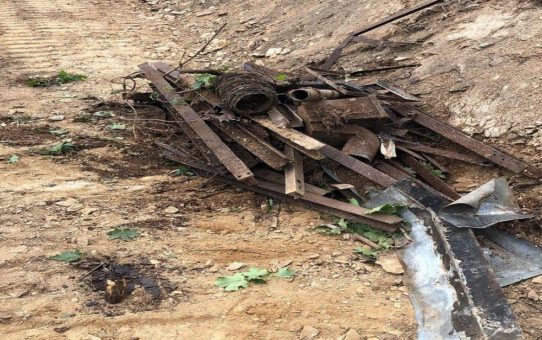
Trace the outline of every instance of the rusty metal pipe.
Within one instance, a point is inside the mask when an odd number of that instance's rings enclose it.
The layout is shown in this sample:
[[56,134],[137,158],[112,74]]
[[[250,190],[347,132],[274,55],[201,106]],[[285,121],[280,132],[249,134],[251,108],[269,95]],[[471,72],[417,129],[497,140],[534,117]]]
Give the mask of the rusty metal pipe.
[[300,89],[295,89],[288,92],[288,96],[295,101],[302,102],[313,101],[317,101],[325,99],[332,99],[339,98],[340,94],[338,91],[325,89],[305,88],[298,88]]

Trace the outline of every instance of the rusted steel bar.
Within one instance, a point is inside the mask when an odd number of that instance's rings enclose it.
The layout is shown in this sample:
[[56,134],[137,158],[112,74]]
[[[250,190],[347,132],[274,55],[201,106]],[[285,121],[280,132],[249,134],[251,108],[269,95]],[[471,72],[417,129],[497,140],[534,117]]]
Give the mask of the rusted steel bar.
[[414,96],[410,94],[404,90],[388,82],[383,80],[379,80],[376,84],[381,87],[402,98],[406,100],[411,101],[417,102],[421,101],[419,98]]
[[[261,179],[267,181],[277,184],[281,184],[285,183],[285,179],[283,174],[275,171],[270,170],[266,168],[257,168],[253,170],[253,171],[257,179]],[[305,182],[304,184],[306,192],[310,192],[322,196],[329,194],[331,191],[310,184]]]
[[354,156],[361,157],[370,162],[372,162],[378,152],[380,148],[380,138],[371,131],[364,128],[360,126],[356,126],[360,131],[349,138],[345,145],[343,146],[341,151],[349,155]]
[[403,162],[410,167],[432,187],[436,190],[442,193],[453,200],[459,199],[461,196],[454,190],[443,181],[439,178],[435,176],[422,164],[418,162],[415,158],[408,154],[403,153],[399,156]]
[[289,122],[289,127],[296,128],[305,126],[304,125],[303,121],[301,118],[297,113],[295,109],[294,110],[291,106],[284,104],[275,107]]
[[374,165],[375,168],[381,171],[398,180],[401,180],[406,179],[412,177],[406,173],[383,161],[377,161]]
[[291,127],[290,124],[289,120],[275,107],[274,107],[270,109],[267,113],[269,117],[277,127],[282,128]]
[[229,148],[202,119],[183,99],[171,86],[163,77],[161,73],[146,63],[139,65],[139,68],[151,82],[168,103],[170,104],[192,130],[200,137],[203,142],[236,179],[242,181],[254,181],[254,176],[250,170]]
[[290,163],[284,168],[285,186],[285,194],[294,196],[295,197],[304,196],[305,194],[304,176],[302,154],[297,150],[286,144],[284,149],[284,153],[294,160]]
[[394,14],[387,17],[377,22],[364,27],[358,30],[351,32],[333,51],[327,59],[321,68],[330,69],[340,57],[343,49],[347,46],[353,41],[355,37],[380,27],[397,20],[414,13],[434,5],[442,1],[440,0],[429,0],[412,7],[399,11]]
[[250,118],[255,122],[264,127],[273,133],[273,135],[282,141],[313,158],[318,159],[322,158],[321,154],[319,150],[326,145],[319,141],[296,130],[289,128],[279,128],[268,118],[262,116]]
[[384,187],[388,187],[397,181],[392,177],[355,158],[348,155],[328,145],[327,145],[320,150],[323,155],[353,171],[361,175],[371,181],[375,183]]
[[279,170],[289,163],[288,157],[268,143],[257,136],[244,129],[240,126],[234,123],[223,122],[221,123],[212,119],[211,124],[212,124],[223,132],[237,143],[273,169]]
[[395,141],[397,146],[401,146],[407,149],[420,152],[434,155],[456,160],[458,160],[474,164],[481,165],[484,163],[485,159],[481,157],[474,155],[464,154],[450,150],[432,147],[420,144],[417,144],[399,141]]
[[396,104],[391,108],[396,112],[406,117],[412,117],[415,122],[435,132],[477,154],[515,173],[525,173],[529,176],[539,178],[542,176],[542,170],[527,164],[520,160],[496,148],[480,142],[464,133],[458,129],[451,126],[435,118],[430,116],[423,112],[408,104]]
[[366,224],[375,228],[390,232],[397,231],[400,226],[402,219],[394,215],[384,214],[379,213],[369,214],[369,210],[358,206],[328,198],[308,191],[306,191],[305,196],[295,199],[291,196],[285,194],[283,185],[262,180],[258,180],[257,184],[252,184],[237,181],[231,177],[218,174],[215,169],[191,158],[182,152],[164,144],[159,144],[165,150],[164,156],[169,159],[186,165],[196,170],[199,175],[206,177],[210,177],[239,188],[251,191],[271,197],[282,201],[294,203],[300,203],[308,207],[340,217]]
[[318,79],[322,81],[329,86],[343,95],[348,95],[349,91],[346,90],[332,81],[324,77],[315,71],[307,67],[305,67],[305,71]]

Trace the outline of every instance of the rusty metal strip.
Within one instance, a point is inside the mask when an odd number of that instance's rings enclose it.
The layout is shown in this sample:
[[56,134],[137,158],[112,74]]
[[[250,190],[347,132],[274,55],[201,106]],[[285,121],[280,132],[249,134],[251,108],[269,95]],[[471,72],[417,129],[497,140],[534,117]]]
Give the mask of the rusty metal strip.
[[190,106],[185,103],[183,99],[170,85],[163,77],[161,73],[153,68],[147,63],[139,65],[139,68],[152,83],[169,104],[175,109],[190,128],[200,137],[203,142],[236,179],[242,181],[254,181],[254,176],[250,170],[215,133]]
[[477,154],[515,173],[522,173],[528,170],[526,174],[532,177],[538,178],[542,176],[542,170],[527,164],[520,160],[496,148],[480,142],[464,133],[458,129],[424,113],[412,106],[407,104],[397,104],[392,107],[393,110],[403,116],[412,117],[415,122],[431,130]]
[[443,181],[439,178],[435,176],[422,164],[418,162],[415,158],[408,154],[403,153],[399,156],[403,162],[410,167],[432,187],[436,190],[442,193],[453,200],[459,199],[461,196],[454,190]]
[[351,32],[333,51],[327,59],[321,68],[330,69],[340,57],[343,49],[347,46],[353,41],[355,37],[380,27],[397,20],[414,13],[434,5],[442,1],[443,0],[429,0],[412,7],[404,9],[377,22],[364,27],[358,30]]
[[362,162],[357,159],[346,154],[328,145],[327,145],[320,150],[323,155],[353,171],[361,175],[371,181],[375,183],[384,187],[388,187],[397,181],[394,178],[378,170],[367,164]]
[[219,122],[213,119],[211,123],[240,145],[259,159],[272,168],[279,170],[289,163],[288,157],[268,143],[260,138],[244,129],[240,126],[234,123],[224,122]]
[[398,180],[401,180],[406,179],[411,177],[411,176],[402,171],[397,169],[393,166],[387,163],[382,161],[379,161],[374,164],[375,168],[381,171]]
[[286,144],[284,150],[286,155],[293,159],[293,162],[287,165],[284,170],[285,186],[285,192],[287,195],[291,195],[295,197],[303,196],[305,195],[305,191],[303,165],[302,154],[297,150],[293,148]]
[[[285,183],[285,179],[283,174],[275,171],[270,170],[266,168],[258,168],[253,170],[254,173],[257,179],[268,181],[277,184],[281,184]],[[331,192],[330,190],[323,189],[314,185],[305,182],[304,184],[306,192],[310,192],[317,195],[321,196],[325,196]]]
[[382,80],[378,80],[376,84],[381,87],[398,96],[406,100],[411,101],[418,102],[422,100],[410,94],[404,90],[386,81]]
[[380,149],[380,139],[372,131],[365,129],[360,126],[356,126],[362,130],[362,132],[356,134],[348,139],[341,151],[348,155],[361,157],[365,159],[371,163]]
[[408,143],[407,142],[395,141],[396,145],[411,150],[443,157],[451,159],[458,160],[470,163],[479,165],[483,165],[485,159],[476,155],[464,154],[450,150],[432,147],[420,144]]
[[283,185],[262,180],[258,180],[257,184],[251,184],[244,182],[240,182],[230,177],[217,174],[215,169],[193,159],[172,147],[161,145],[165,150],[164,156],[169,159],[186,165],[196,170],[199,175],[206,177],[210,177],[239,188],[251,191],[271,197],[281,201],[293,203],[300,203],[309,208],[328,213],[334,216],[342,217],[350,220],[366,224],[375,228],[390,232],[397,231],[400,226],[402,219],[394,215],[377,213],[369,214],[369,210],[364,208],[340,201],[332,199],[307,191],[304,196],[296,199],[285,194]]
[[296,128],[305,126],[304,125],[302,118],[297,114],[296,110],[289,106],[289,105],[284,104],[282,105],[276,106],[277,110],[289,121],[289,127]]
[[272,107],[267,113],[270,118],[277,127],[282,128],[291,127],[289,120],[275,107]]
[[346,90],[332,81],[324,77],[315,71],[307,67],[305,67],[305,71],[313,76],[318,79],[322,81],[329,86],[343,95],[348,95],[349,91]]

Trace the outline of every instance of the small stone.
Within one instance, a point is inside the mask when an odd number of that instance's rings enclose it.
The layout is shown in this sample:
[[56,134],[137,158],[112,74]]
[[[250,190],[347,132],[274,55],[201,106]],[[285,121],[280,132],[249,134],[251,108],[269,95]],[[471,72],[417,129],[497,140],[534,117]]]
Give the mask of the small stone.
[[272,48],[268,49],[265,55],[265,56],[269,58],[281,54],[282,50],[282,48]]
[[532,279],[531,282],[534,283],[538,284],[542,284],[542,275],[538,276]]
[[357,331],[353,329],[350,329],[344,336],[344,340],[361,340],[361,337]]
[[305,325],[301,331],[301,338],[304,339],[312,339],[316,337],[319,333],[319,330],[309,325]]
[[175,214],[179,212],[179,209],[173,206],[169,206],[163,211],[167,214]]
[[61,121],[65,119],[65,116],[63,115],[57,114],[59,115],[53,115],[48,118],[49,121]]
[[539,300],[539,297],[537,293],[533,290],[529,290],[527,296],[528,298],[532,300],[537,301]]
[[375,264],[379,264],[383,269],[385,271],[392,274],[402,274],[404,271],[403,267],[400,262],[395,252],[388,252],[381,254],[378,258]]
[[237,262],[233,262],[226,268],[227,270],[234,271],[239,269],[245,266],[245,264],[243,263]]
[[315,259],[319,258],[320,255],[318,254],[311,254],[306,258],[311,259]]
[[346,264],[350,263],[349,259],[346,256],[342,255],[344,256],[339,256],[335,258],[334,258],[333,262],[341,264]]

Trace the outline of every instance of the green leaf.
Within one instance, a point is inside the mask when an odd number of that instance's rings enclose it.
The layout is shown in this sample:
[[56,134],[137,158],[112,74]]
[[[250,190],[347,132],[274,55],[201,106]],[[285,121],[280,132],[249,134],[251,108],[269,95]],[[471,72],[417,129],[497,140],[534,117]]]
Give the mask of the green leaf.
[[124,130],[126,129],[126,125],[121,123],[114,123],[107,125],[107,129],[110,130]]
[[204,87],[209,88],[213,86],[218,76],[214,75],[205,73],[203,74],[199,74],[195,76],[195,80],[196,80],[192,87],[194,89],[200,89]]
[[379,249],[389,249],[392,245],[393,241],[390,234],[381,230],[375,229],[363,224],[355,223],[357,224],[349,224],[348,230],[352,232],[360,235],[376,243],[379,247]]
[[371,209],[366,214],[379,213],[393,214],[397,214],[406,206],[399,204],[393,204],[387,203],[382,205],[381,205]]
[[252,267],[246,272],[241,273],[246,277],[248,281],[266,281],[266,276],[268,275],[268,271],[265,269],[263,269],[255,267]]
[[272,211],[274,206],[274,202],[272,198],[268,197],[267,196],[266,202],[267,208],[267,212],[271,212]]
[[332,235],[338,235],[342,233],[342,232],[345,228],[339,227],[341,226],[336,226],[332,224],[322,224],[324,225],[319,225],[313,228],[312,230],[316,232],[321,234]]
[[287,79],[287,75],[285,74],[280,74],[275,77],[275,79],[279,81],[286,81]]
[[231,276],[219,277],[218,277],[215,282],[216,286],[224,288],[225,291],[236,291],[240,289],[241,288],[245,288],[248,286],[248,282],[245,278],[245,276],[241,273],[237,273]]
[[192,170],[187,167],[183,165],[182,164],[179,168],[173,171],[173,175],[176,176],[194,176],[195,174]]
[[49,148],[38,150],[38,153],[46,155],[51,155],[55,156],[64,155],[74,150],[75,149],[75,145],[69,141],[64,141],[62,142],[57,144],[50,148]]
[[54,135],[59,137],[69,133],[69,131],[61,129],[50,129],[49,132]]
[[442,179],[446,179],[447,177],[442,170],[436,169],[431,169],[431,174]]
[[295,272],[287,267],[283,267],[283,268],[278,269],[277,274],[279,277],[284,278],[292,278],[295,276]]
[[58,74],[55,79],[55,84],[59,85],[62,84],[77,81],[81,81],[87,79],[87,76],[80,74],[71,74],[64,70],[61,70]]
[[8,159],[8,163],[10,164],[14,164],[18,162],[19,162],[19,156],[18,156],[14,154],[15,155],[13,155]]
[[348,228],[348,221],[346,219],[342,218],[341,219],[337,221],[337,225],[342,229],[343,229],[343,230]]
[[128,228],[124,228],[120,229],[116,228],[113,230],[108,232],[107,234],[110,240],[111,239],[120,239],[124,241],[130,241],[142,235],[136,230]]
[[92,116],[100,118],[105,118],[112,117],[114,115],[112,111],[97,111],[92,114]]
[[350,198],[349,201],[349,203],[356,206],[360,206],[360,205],[359,201],[355,198]]
[[65,251],[60,253],[53,256],[48,257],[49,259],[59,261],[68,262],[72,262],[80,260],[83,254],[83,253],[78,250],[73,250],[75,251]]
[[354,250],[355,253],[359,253],[370,258],[371,258],[375,259],[379,252],[371,249],[360,246],[361,247],[356,247]]

